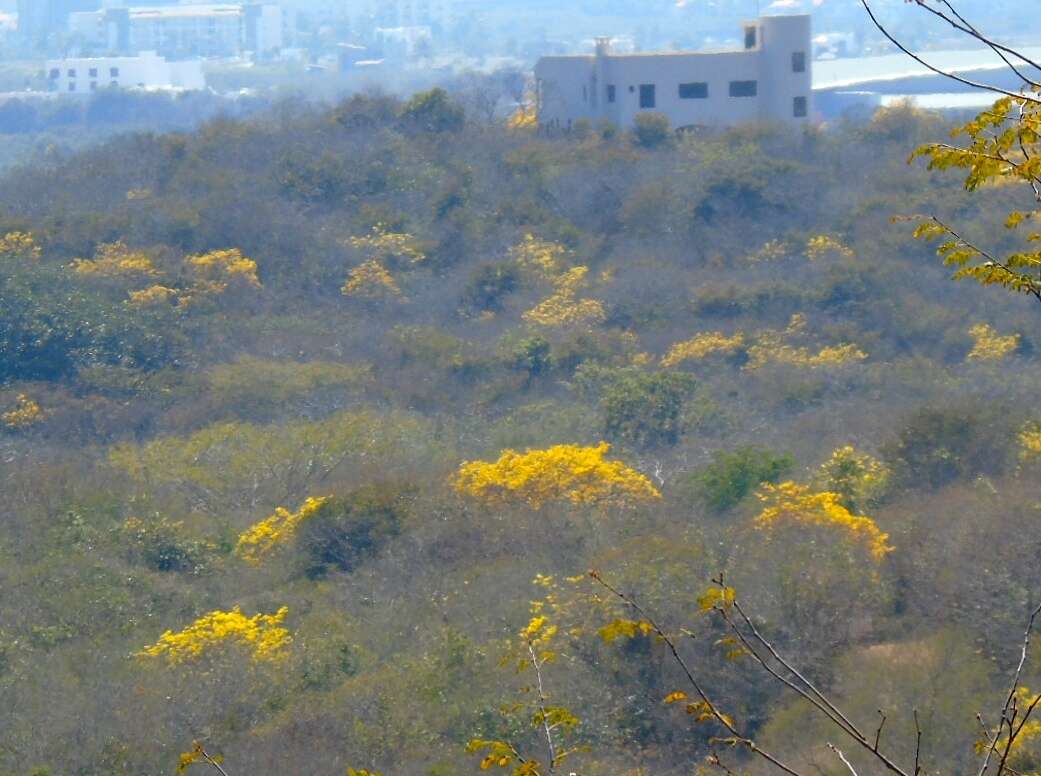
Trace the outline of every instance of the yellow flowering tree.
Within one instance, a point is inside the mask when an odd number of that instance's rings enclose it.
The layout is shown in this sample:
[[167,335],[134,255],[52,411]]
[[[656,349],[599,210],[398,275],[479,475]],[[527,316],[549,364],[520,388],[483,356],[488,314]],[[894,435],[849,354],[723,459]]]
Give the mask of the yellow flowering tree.
[[511,248],[509,252],[511,258],[524,268],[534,273],[541,279],[549,279],[563,272],[570,261],[571,253],[567,248],[559,243],[541,239],[529,233],[524,236],[521,242]]
[[674,367],[686,361],[698,361],[715,354],[729,355],[739,351],[745,347],[745,336],[740,332],[728,337],[719,331],[702,333],[688,340],[674,344],[661,362],[662,367]]
[[295,513],[279,506],[271,516],[255,524],[240,535],[235,548],[236,555],[250,563],[258,563],[280,547],[292,540],[301,524],[316,514],[324,504],[329,501],[329,497],[308,497]]
[[829,235],[818,235],[810,238],[807,242],[805,250],[806,257],[812,261],[831,256],[836,256],[844,258],[851,258],[855,255],[853,250],[836,238]]
[[375,300],[401,296],[401,291],[396,281],[387,269],[378,260],[367,260],[351,270],[345,283],[341,290],[343,295],[365,299]]
[[43,417],[43,410],[37,402],[24,394],[18,394],[14,408],[0,415],[0,422],[8,429],[13,431],[22,430],[38,423]]
[[882,532],[871,518],[853,513],[844,505],[842,496],[838,493],[814,490],[809,486],[788,481],[775,485],[766,482],[757,494],[764,507],[755,520],[755,525],[759,530],[770,531],[780,525],[817,526],[838,529],[857,542],[862,543],[876,562],[880,562],[893,549],[888,543],[888,534]]
[[835,450],[830,457],[820,468],[816,481],[824,490],[837,493],[842,497],[842,502],[847,508],[852,509],[875,503],[883,496],[889,485],[891,472],[883,462],[868,454],[859,452],[851,445],[846,445]]
[[[507,770],[511,776],[548,776],[556,772],[558,767],[578,752],[585,751],[584,747],[568,745],[568,739],[580,724],[580,720],[566,707],[554,705],[545,674],[546,667],[559,659],[557,640],[561,635],[560,626],[551,620],[547,613],[549,609],[540,600],[532,603],[533,616],[521,630],[501,661],[502,666],[514,666],[518,674],[533,674],[533,681],[521,688],[522,698],[520,702],[503,706],[500,713],[512,723],[508,727],[528,727],[543,740],[546,766],[533,756],[525,756],[514,742],[507,738],[499,739],[474,738],[466,746],[467,752],[483,754],[479,767],[483,770],[495,768]],[[552,578],[538,575],[534,583],[547,587],[553,586]]]
[[992,327],[984,323],[980,323],[971,327],[968,332],[974,341],[974,346],[965,359],[971,361],[997,361],[1016,351],[1020,343],[1020,334],[1001,335]]
[[611,447],[605,442],[595,446],[559,445],[543,450],[531,450],[521,453],[506,449],[495,462],[474,461],[465,462],[460,466],[454,482],[456,491],[488,503],[525,503],[537,510],[549,502],[562,502],[577,505],[611,504],[621,506],[659,499],[661,494],[644,475],[620,462],[605,459]]
[[1019,453],[1020,460],[1025,463],[1034,463],[1041,462],[1041,423],[1034,421],[1026,424],[1019,433],[1018,438],[1020,448]]
[[143,251],[131,249],[122,241],[98,245],[93,260],[75,259],[70,266],[71,270],[78,275],[105,278],[155,277],[161,274],[152,261],[148,254]]
[[787,327],[783,332],[775,330],[764,330],[756,333],[756,343],[748,348],[749,359],[744,369],[755,370],[771,364],[781,364],[809,368],[836,367],[858,362],[867,358],[867,354],[854,344],[845,343],[813,350],[806,346],[790,344],[790,340],[804,337],[806,328],[806,320],[804,315],[797,313],[792,316]]
[[128,298],[127,303],[134,307],[150,307],[155,305],[170,304],[177,296],[177,290],[159,284],[155,284],[144,289],[128,291]]
[[589,268],[579,265],[567,271],[553,280],[555,290],[551,296],[522,315],[525,321],[547,327],[562,327],[586,324],[593,325],[601,323],[606,319],[606,313],[601,302],[594,299],[580,299],[577,294],[584,283]]
[[36,244],[33,236],[30,232],[12,231],[0,236],[0,258],[37,259],[41,256],[41,249]]
[[259,268],[255,261],[243,255],[242,251],[236,247],[187,256],[185,261],[196,280],[196,286],[202,289],[211,289],[219,293],[227,289],[231,283],[238,283],[248,287],[257,288],[261,286],[257,273]]
[[165,631],[157,642],[142,649],[138,654],[142,657],[164,659],[170,664],[179,664],[195,660],[206,654],[231,646],[238,646],[246,649],[255,662],[277,662],[287,657],[287,649],[292,640],[290,633],[282,624],[288,614],[288,607],[282,607],[273,615],[258,614],[247,618],[236,605],[231,611],[214,610],[200,617],[187,627],[177,632]]
[[367,235],[350,237],[346,241],[347,245],[364,253],[368,260],[391,266],[420,264],[427,258],[417,238],[410,233],[392,231],[386,224],[377,223]]

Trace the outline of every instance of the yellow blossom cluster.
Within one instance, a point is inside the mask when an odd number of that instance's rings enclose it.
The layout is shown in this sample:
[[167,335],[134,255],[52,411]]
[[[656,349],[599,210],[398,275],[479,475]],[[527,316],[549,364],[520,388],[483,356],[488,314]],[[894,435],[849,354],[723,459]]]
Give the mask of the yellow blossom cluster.
[[999,335],[995,329],[987,324],[981,323],[970,328],[968,332],[974,340],[974,346],[967,356],[966,360],[989,361],[1000,360],[1016,350],[1020,343],[1020,334],[1013,334],[1005,336]]
[[345,244],[366,253],[368,259],[377,262],[394,264],[403,261],[412,264],[419,264],[427,258],[416,238],[408,233],[391,231],[388,226],[377,222],[368,235],[348,238]]
[[570,251],[561,244],[551,241],[540,239],[529,233],[525,235],[521,242],[510,249],[510,257],[524,268],[535,272],[543,279],[551,278],[563,272],[570,258]]
[[16,398],[16,405],[14,409],[0,414],[0,421],[8,430],[19,430],[27,428],[39,422],[43,417],[43,411],[38,403],[24,394],[19,394]]
[[661,361],[661,366],[666,368],[675,366],[685,361],[696,361],[717,353],[730,354],[742,349],[745,344],[744,334],[738,333],[729,337],[720,332],[708,332],[699,334],[689,340],[674,344],[666,355]]
[[0,257],[9,257],[35,259],[39,258],[41,254],[40,248],[36,245],[32,234],[27,232],[13,231],[0,236]]
[[505,125],[510,129],[516,130],[521,129],[532,129],[537,127],[537,112],[533,99],[518,107],[508,118]]
[[792,249],[790,245],[783,241],[774,239],[765,243],[756,251],[748,256],[746,260],[751,263],[758,263],[783,259],[790,254]]
[[873,456],[858,451],[851,445],[846,445],[835,450],[830,457],[820,468],[817,479],[818,483],[826,490],[840,494],[843,498],[843,503],[851,509],[860,506],[873,503],[883,496],[889,484],[891,473],[889,467]]
[[75,259],[70,266],[73,272],[80,275],[109,278],[132,276],[154,277],[160,274],[147,254],[139,250],[131,250],[122,240],[111,243],[102,244],[96,249],[94,260]]
[[229,248],[186,257],[185,261],[199,280],[212,284],[213,289],[223,293],[228,283],[237,280],[257,289],[261,286],[257,273],[258,267],[255,261],[247,257],[237,248]]
[[[1041,722],[1036,717],[1025,715],[1014,729],[1015,733],[1010,743],[1008,728],[1003,724],[994,732],[983,730],[984,736],[976,741],[975,750],[978,755],[983,755],[994,745],[995,751],[1004,753],[1011,758],[1010,762],[1016,762],[1017,755],[1022,756],[1025,750],[1035,750],[1041,738]],[[1024,686],[1019,686],[1015,692],[1014,709],[1034,709],[1041,704],[1041,697]],[[1034,761],[1034,756],[1027,754],[1026,758],[1028,762]],[[1037,774],[1037,767],[1031,767],[1028,772]],[[1017,769],[1020,763],[1016,763]]]
[[144,307],[171,302],[178,295],[176,290],[159,284],[155,284],[144,289],[128,292],[129,297],[128,302],[131,306],[140,307]]
[[256,662],[276,662],[286,657],[286,650],[292,639],[288,630],[281,626],[288,613],[288,607],[282,607],[273,615],[258,614],[247,618],[238,606],[229,611],[216,610],[204,615],[179,632],[166,631],[155,644],[147,646],[138,654],[145,657],[164,658],[173,665],[196,659],[216,649],[233,644],[248,648]]
[[837,239],[831,236],[825,235],[819,235],[810,238],[807,242],[805,250],[805,254],[812,262],[828,255],[836,255],[845,258],[851,258],[855,255],[853,250]]
[[568,502],[575,505],[606,504],[626,505],[659,498],[661,494],[644,475],[618,461],[605,460],[611,446],[605,442],[595,446],[559,445],[543,450],[531,450],[521,453],[506,449],[496,462],[473,461],[462,463],[453,484],[458,492],[491,503],[523,502],[536,509],[550,502]]
[[401,296],[401,292],[396,281],[387,269],[378,261],[373,259],[365,261],[351,270],[347,280],[341,290],[343,295],[371,299],[376,299]]
[[842,530],[855,540],[864,544],[874,560],[879,563],[893,548],[888,544],[888,534],[882,532],[870,517],[854,514],[844,505],[840,494],[828,491],[818,492],[805,485],[787,481],[776,485],[765,483],[757,494],[765,507],[755,519],[755,526],[762,530],[769,530],[779,524],[788,523],[797,525],[830,527]]
[[760,344],[748,348],[749,361],[744,368],[752,370],[762,367],[769,363],[787,364],[797,366],[815,368],[830,366],[840,366],[866,359],[868,355],[853,344],[825,347],[815,353],[804,347],[794,347],[787,345],[768,347]]
[[578,299],[578,292],[585,280],[588,270],[586,266],[577,266],[565,272],[554,280],[555,290],[553,294],[535,307],[524,313],[523,317],[527,322],[549,327],[558,327],[585,324],[591,325],[601,323],[606,319],[606,313],[601,302],[594,299]]
[[784,332],[766,330],[756,333],[756,343],[747,349],[749,360],[744,369],[755,370],[772,363],[814,368],[840,366],[866,359],[868,355],[855,345],[848,343],[825,347],[815,352],[804,346],[794,346],[786,342],[787,338],[802,336],[806,327],[806,318],[801,314],[794,314]]
[[1022,461],[1037,461],[1041,460],[1041,423],[1032,422],[1025,425],[1020,432],[1018,437],[1020,445],[1020,451],[1019,456]]
[[244,560],[251,563],[259,563],[273,551],[292,539],[301,523],[312,517],[329,499],[328,497],[308,497],[295,514],[282,507],[276,508],[275,513],[266,519],[255,524],[240,535],[235,550],[236,554]]

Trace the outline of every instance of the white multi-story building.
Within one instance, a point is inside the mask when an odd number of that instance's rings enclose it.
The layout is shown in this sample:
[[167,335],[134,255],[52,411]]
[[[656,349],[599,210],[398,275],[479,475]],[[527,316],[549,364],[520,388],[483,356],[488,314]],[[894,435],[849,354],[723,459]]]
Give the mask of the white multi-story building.
[[641,112],[662,112],[676,128],[703,126],[727,127],[754,121],[801,123],[809,121],[812,113],[811,52],[811,27],[809,15],[766,16],[744,24],[742,49],[725,51],[612,54],[608,39],[598,39],[594,55],[542,57],[535,67],[537,110],[540,128],[570,129],[577,120],[607,120],[629,129]]
[[154,52],[145,52],[138,56],[126,57],[71,58],[47,61],[47,68],[50,91],[68,94],[89,94],[103,89],[120,88],[197,90],[206,88],[201,60],[170,62]]
[[72,13],[69,22],[70,32],[97,50],[125,52],[154,51],[171,56],[235,56],[247,51],[264,55],[282,49],[284,24],[281,6],[269,3],[243,3],[239,4],[207,4],[103,9],[95,12]]

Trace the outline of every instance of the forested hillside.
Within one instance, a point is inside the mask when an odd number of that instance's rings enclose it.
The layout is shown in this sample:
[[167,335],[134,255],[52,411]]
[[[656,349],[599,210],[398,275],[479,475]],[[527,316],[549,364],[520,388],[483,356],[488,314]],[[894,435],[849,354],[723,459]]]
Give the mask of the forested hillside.
[[[955,175],[906,163],[916,145],[948,136],[942,119],[901,106],[870,120],[795,135],[770,127],[688,136],[583,127],[569,137],[543,138],[524,128],[478,126],[436,90],[404,103],[370,94],[326,110],[291,104],[254,119],[213,121],[192,134],[130,135],[58,162],[10,171],[0,183],[0,774],[141,776],[207,768],[191,742],[222,756],[228,774],[337,774],[363,768],[389,776],[446,776],[500,768],[499,741],[544,760],[543,717],[572,755],[556,772],[595,776],[692,774],[724,730],[696,704],[662,703],[683,681],[660,639],[587,571],[654,611],[725,712],[800,770],[843,772],[805,708],[756,675],[711,609],[710,580],[721,571],[765,635],[872,732],[884,708],[887,742],[904,757],[913,755],[916,708],[928,772],[963,773],[973,761],[978,709],[1001,698],[1037,588],[1041,454],[1037,310],[1027,298],[950,282],[950,271],[892,215],[937,212],[999,248],[1015,244],[1001,224],[1021,194],[1006,187],[968,195]],[[731,766],[764,774],[767,765],[736,749]],[[1041,754],[1041,737],[1017,751],[1025,769]],[[1028,661],[1023,683],[1036,687],[1041,667]],[[540,667],[541,700],[528,656]]]

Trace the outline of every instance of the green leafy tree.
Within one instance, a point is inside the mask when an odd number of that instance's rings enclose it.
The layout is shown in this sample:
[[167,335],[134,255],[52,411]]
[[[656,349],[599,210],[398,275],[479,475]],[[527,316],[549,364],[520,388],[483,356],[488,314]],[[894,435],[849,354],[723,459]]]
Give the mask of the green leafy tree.
[[463,128],[465,121],[465,114],[463,108],[455,103],[443,88],[435,88],[425,92],[417,93],[406,103],[402,111],[402,118],[406,126],[422,131],[435,133],[456,132]]
[[678,489],[693,501],[700,503],[713,513],[721,514],[734,508],[757,488],[762,483],[776,483],[794,467],[794,461],[790,455],[778,455],[767,449],[752,446],[739,448],[730,452],[721,451],[714,454],[712,462],[678,483]]
[[638,114],[635,119],[632,132],[635,143],[642,148],[651,149],[661,148],[671,143],[673,137],[669,119],[665,114],[653,112],[644,112]]

